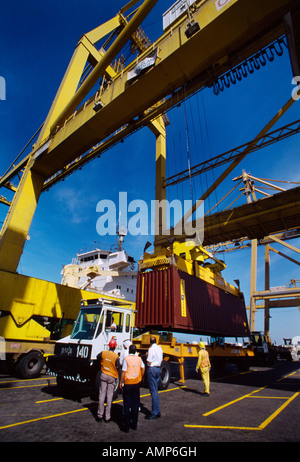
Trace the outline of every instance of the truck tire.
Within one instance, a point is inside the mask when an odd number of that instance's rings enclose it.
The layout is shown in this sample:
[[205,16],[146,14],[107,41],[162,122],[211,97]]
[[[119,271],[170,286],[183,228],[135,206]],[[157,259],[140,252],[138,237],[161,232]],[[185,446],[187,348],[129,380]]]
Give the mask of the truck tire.
[[250,367],[250,361],[248,357],[244,358],[240,358],[240,361],[237,362],[237,365],[239,372],[245,372],[249,371]]
[[31,351],[20,358],[17,363],[16,368],[17,375],[21,378],[25,379],[29,379],[38,377],[45,365],[45,361],[43,355],[38,351]]
[[168,388],[171,378],[171,369],[169,363],[166,361],[162,361],[161,368],[161,376],[158,388],[160,389],[158,390],[164,390]]
[[298,352],[296,351],[292,351],[291,354],[291,360],[293,361],[297,361],[299,359]]

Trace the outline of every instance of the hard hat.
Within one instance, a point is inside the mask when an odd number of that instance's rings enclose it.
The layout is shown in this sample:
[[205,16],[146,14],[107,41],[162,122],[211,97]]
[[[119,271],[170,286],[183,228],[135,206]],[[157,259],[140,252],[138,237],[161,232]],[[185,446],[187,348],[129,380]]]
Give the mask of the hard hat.
[[110,344],[108,344],[110,348],[116,348],[117,344],[117,342],[115,338],[112,338],[109,343]]
[[202,342],[198,342],[200,343],[198,344],[201,349],[204,349],[205,348],[205,344],[201,341]]

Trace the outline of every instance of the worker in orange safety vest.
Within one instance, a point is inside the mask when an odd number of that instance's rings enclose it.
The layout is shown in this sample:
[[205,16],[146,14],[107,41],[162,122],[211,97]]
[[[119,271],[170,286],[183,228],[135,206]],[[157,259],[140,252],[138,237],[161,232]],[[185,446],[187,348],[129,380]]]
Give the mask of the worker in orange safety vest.
[[112,338],[109,343],[109,350],[102,351],[98,358],[101,362],[101,375],[99,393],[99,401],[97,415],[98,421],[102,421],[104,414],[104,405],[105,397],[107,403],[105,413],[105,421],[106,423],[110,422],[111,418],[111,409],[114,391],[116,386],[116,382],[118,378],[119,360],[119,356],[115,353],[115,349],[117,345],[115,338]]
[[123,430],[128,433],[130,427],[135,430],[137,429],[138,417],[140,402],[140,386],[145,370],[145,366],[141,358],[136,353],[136,345],[129,345],[129,354],[124,359],[120,383],[120,388],[122,388],[124,381],[123,393],[124,415],[124,423]]
[[204,383],[204,394],[205,396],[209,396],[210,392],[210,373],[211,365],[208,352],[205,348],[205,344],[203,342],[199,342],[199,346],[200,350],[199,351],[198,360],[196,368],[196,371],[200,370],[201,376]]

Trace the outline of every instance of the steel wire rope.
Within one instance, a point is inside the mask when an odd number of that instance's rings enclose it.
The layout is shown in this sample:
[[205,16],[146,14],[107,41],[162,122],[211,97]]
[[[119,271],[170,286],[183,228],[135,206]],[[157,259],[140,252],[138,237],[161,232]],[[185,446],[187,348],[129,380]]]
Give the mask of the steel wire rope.
[[[204,151],[204,139],[201,121],[201,117],[199,105],[199,93],[195,94],[197,102],[196,106],[198,118],[198,122],[199,126],[201,143],[200,147],[199,156],[199,163],[205,159],[201,159],[201,155]],[[199,198],[204,192],[204,191],[202,179],[202,175],[198,175],[199,180],[200,192]]]
[[[203,92],[201,92],[201,96],[203,111],[205,128],[207,141],[208,149],[208,156],[210,160],[212,159],[211,150],[211,146],[210,142],[208,126],[207,119],[205,104],[203,94]],[[215,189],[214,191],[215,199],[217,207],[217,213],[219,213],[220,212],[218,204],[218,199],[217,190]],[[213,185],[215,181],[214,169],[212,169]],[[223,251],[223,260],[225,263],[225,254]],[[220,216],[219,217],[219,226],[221,225]]]
[[39,133],[43,127],[44,123],[43,121],[43,123],[37,130],[34,134],[26,144],[24,147],[11,164],[2,176],[4,177],[14,166],[15,163],[21,156],[32,142]]
[[[227,203],[230,201],[228,200],[232,201],[232,199],[229,199],[230,194],[242,183],[242,179],[241,181],[237,183],[234,187],[221,198],[217,204],[216,204],[210,209],[205,213],[205,217],[207,215],[222,202],[224,201],[224,210],[225,210],[232,204],[227,205]],[[227,202],[224,200],[227,199]],[[237,199],[234,200],[234,201],[235,202]]]
[[[179,150],[179,160],[180,166],[181,172],[183,167],[182,150],[182,146],[181,127],[181,102],[178,107],[178,130]],[[182,201],[184,197],[183,183],[181,186],[181,198],[178,193],[178,199],[182,199],[180,200]]]
[[[282,52],[285,51],[281,49],[283,44],[287,47],[286,41],[286,37],[283,36],[278,39],[280,48],[278,53],[273,43],[265,48],[260,52],[262,57],[260,59],[264,62],[266,59],[271,62],[275,59],[273,51],[274,49],[276,54],[282,56]],[[203,91],[204,88],[213,88],[215,96],[225,89],[222,83],[223,76],[221,76],[212,83],[206,86],[194,91],[190,95],[186,96],[186,100],[192,97],[196,94]],[[241,81],[243,77],[247,77],[248,74],[246,69],[251,58],[249,58],[228,72],[235,72],[237,80]],[[123,140],[142,128],[143,127],[139,127],[131,133],[124,136]],[[166,112],[171,111],[174,107],[167,107]],[[88,159],[84,165],[91,162],[94,159]],[[73,173],[73,170],[69,173],[65,173],[64,177],[65,177]],[[46,189],[49,190],[56,182]],[[109,147],[102,152],[104,152],[112,147]],[[61,181],[61,179],[58,179],[57,182]],[[252,67],[249,72],[251,74]],[[228,84],[228,77],[226,81]],[[117,140],[116,144],[120,142]],[[178,104],[181,105],[180,101]]]
[[[198,98],[188,98],[187,104],[189,105],[190,113],[191,127],[193,135],[193,151],[191,151],[191,155],[193,152],[193,156],[200,152],[199,139],[197,135],[196,125],[196,121],[198,120],[200,128],[202,143],[203,141],[203,134],[199,115]],[[201,196],[203,192],[202,183],[201,177],[199,178],[200,188],[200,192],[198,195],[197,180],[195,177],[191,176],[190,180],[192,184],[193,192],[193,203],[195,203],[196,198]],[[196,223],[200,219],[204,218],[201,215],[202,209],[201,207],[199,215],[199,208],[197,216],[197,209],[195,212],[194,218]],[[198,129],[198,123],[197,126]],[[198,118],[197,116],[198,113]],[[191,135],[190,138],[191,140]]]
[[[194,136],[194,153],[200,152],[196,160],[201,160],[201,153],[203,153],[205,149],[204,146],[204,135],[202,127],[198,96],[199,92],[197,92],[194,98],[187,98],[190,110],[192,131]],[[202,178],[200,174],[197,179],[194,177],[190,178],[191,183],[192,181],[193,195],[193,203],[196,197],[201,197],[204,191]],[[200,138],[200,144],[199,141],[199,137],[197,136],[196,125],[197,120],[197,130],[199,126]],[[195,220],[200,218],[199,213],[197,219],[196,210],[195,212]],[[207,176],[205,176],[207,188],[208,188]],[[197,186],[197,181],[198,179],[199,185],[199,189]],[[203,214],[203,220],[204,218],[204,212]],[[198,191],[200,188],[200,192]]]
[[[201,92],[201,96],[202,116],[202,120],[204,117],[204,121],[200,122],[203,127],[203,146],[206,151],[206,153],[208,152],[209,154],[210,146],[207,136],[207,128],[205,131],[205,125],[206,116],[204,108],[203,94]],[[205,186],[206,190],[209,188],[208,177],[207,171],[204,175],[205,181]],[[210,206],[210,199],[211,201],[210,195],[207,199],[208,203],[209,208]],[[207,157],[205,154],[205,158]],[[205,145],[206,142],[206,147]]]
[[[199,127],[201,135],[201,139],[202,149],[201,148],[203,158],[207,158],[204,154],[206,149],[205,148],[205,139],[202,120],[201,119],[201,115],[199,98],[199,94],[200,92],[197,92],[195,96],[196,96],[196,106],[198,115],[198,119]],[[208,190],[208,176],[206,173],[203,180],[201,175],[199,175],[200,195],[197,196],[201,197],[204,192],[204,187]],[[207,200],[209,205],[210,203],[210,197]],[[203,221],[205,218],[205,212],[203,215]],[[201,88],[201,95],[202,95],[203,88],[202,90]],[[200,159],[201,161],[201,155],[200,157],[199,161]],[[203,209],[205,207],[205,203],[204,205]],[[207,143],[207,138],[206,141]]]
[[189,188],[190,198],[193,203],[193,190],[191,174],[191,159],[190,142],[190,138],[188,122],[186,107],[186,101],[184,101],[183,106],[184,118],[185,128],[185,132],[186,152],[186,158],[189,174]]
[[[191,148],[191,137],[189,127],[189,120],[187,110],[187,105],[189,104],[191,110],[191,100],[186,102],[186,96],[184,91],[184,96],[183,107],[185,127],[186,143],[186,158],[188,166],[189,174],[189,193],[192,206],[194,205],[195,201],[196,194],[195,187],[191,174],[191,153],[192,155]],[[190,115],[191,124],[194,130],[193,118],[193,114],[192,110],[190,111],[191,117]],[[196,209],[194,216],[195,220],[197,215],[197,211]],[[193,220],[193,216],[192,214],[191,220]],[[194,131],[195,134],[195,130]]]
[[[197,139],[195,126],[194,113],[194,109],[192,106],[193,99],[188,99],[187,102],[188,105],[190,110],[190,114],[192,130],[194,140],[193,141],[193,142],[194,147],[193,152],[195,156],[197,152]],[[196,196],[197,198],[196,184],[194,179],[192,179],[192,184],[194,197],[193,198],[194,200]]]
[[[173,137],[172,135],[173,144],[173,153],[175,169],[175,172],[178,172],[177,162],[178,162],[176,150],[175,131],[175,119],[174,115],[176,110],[170,112],[172,112],[173,120],[172,127]],[[179,186],[177,183],[176,188],[176,194],[178,198],[179,196]],[[171,197],[171,193],[169,193],[169,198]],[[170,192],[170,189],[169,190]]]
[[[202,123],[204,132],[203,139],[205,138],[206,142],[206,148],[209,160],[210,158],[211,160],[211,148],[209,140],[208,130],[206,113],[205,108],[203,94],[201,91],[201,103],[202,107],[203,121]],[[209,186],[208,179],[208,175],[207,171],[204,175],[206,184],[206,188],[207,190]],[[211,200],[210,196],[207,198],[209,207],[211,206],[210,201]]]
[[[169,113],[169,121],[170,131],[172,134],[172,141],[171,145],[167,142],[168,138],[168,130],[166,126],[166,177],[168,177],[168,172],[172,171],[171,167],[175,164],[175,171],[177,171],[177,165],[175,152],[174,139],[174,125],[172,121],[173,114]],[[171,195],[170,188],[163,186],[165,190],[166,199],[167,199],[169,203],[171,199]]]
[[[169,151],[168,148],[169,144],[167,144],[167,158],[166,167],[171,173],[175,167],[175,172],[178,172],[178,161],[182,167],[180,156],[181,148],[180,130],[176,126],[177,123],[180,128],[180,123],[179,106],[176,106],[174,102],[174,107],[169,112],[169,117],[171,129],[172,137],[172,150]],[[176,190],[173,197],[171,194],[170,188],[164,186],[166,189],[166,197],[170,204],[174,196],[176,200],[180,198],[179,184],[176,184]],[[174,227],[170,221],[170,229]],[[181,185],[181,190],[183,189],[183,185]],[[170,98],[173,99],[173,94]],[[172,159],[170,158],[172,154]]]

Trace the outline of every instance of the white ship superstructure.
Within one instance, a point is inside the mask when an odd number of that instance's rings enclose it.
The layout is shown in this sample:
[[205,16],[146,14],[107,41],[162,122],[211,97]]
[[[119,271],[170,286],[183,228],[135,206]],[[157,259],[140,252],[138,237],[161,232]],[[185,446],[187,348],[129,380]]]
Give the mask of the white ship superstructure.
[[77,258],[73,259],[72,263],[64,266],[62,272],[62,284],[82,289],[95,291],[104,294],[122,298],[131,301],[135,301],[136,297],[136,287],[137,273],[135,270],[135,263],[133,258],[129,256],[125,250],[121,249],[121,240],[118,247],[115,251],[96,248],[90,251],[83,251],[77,254]]

